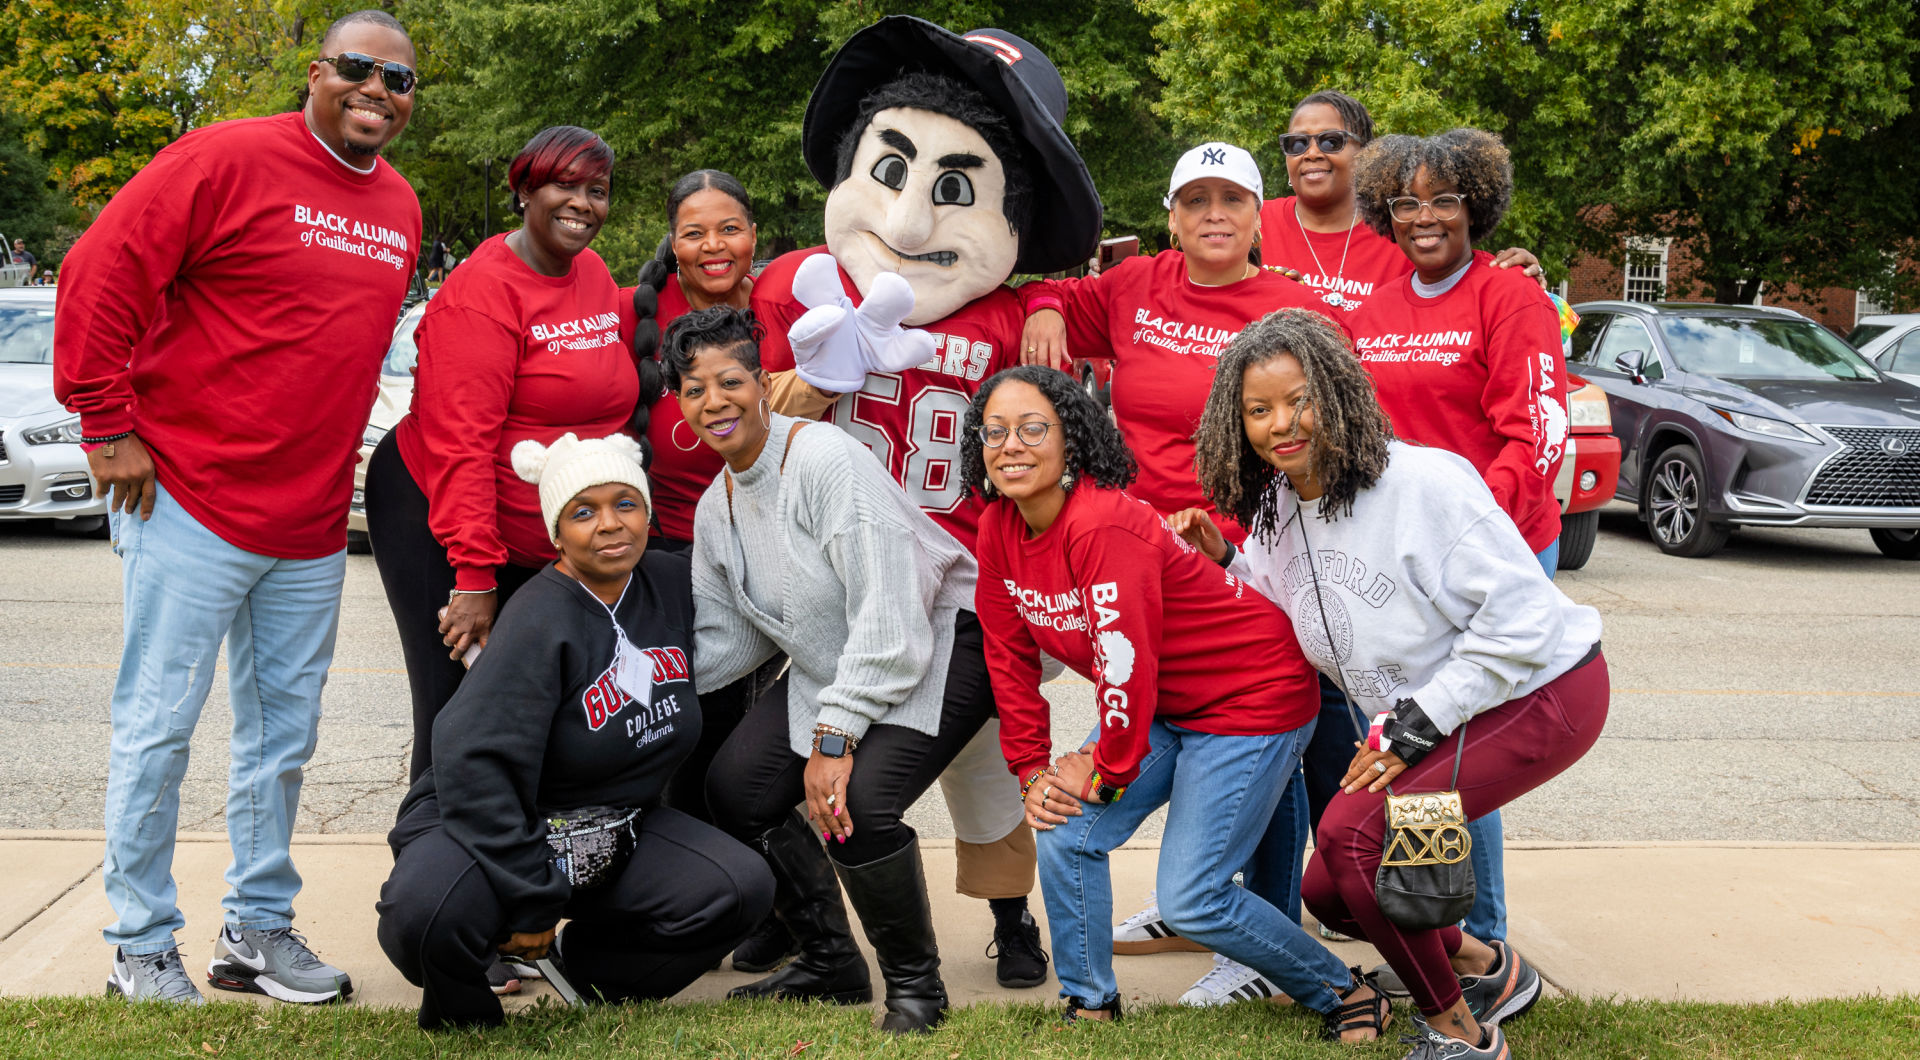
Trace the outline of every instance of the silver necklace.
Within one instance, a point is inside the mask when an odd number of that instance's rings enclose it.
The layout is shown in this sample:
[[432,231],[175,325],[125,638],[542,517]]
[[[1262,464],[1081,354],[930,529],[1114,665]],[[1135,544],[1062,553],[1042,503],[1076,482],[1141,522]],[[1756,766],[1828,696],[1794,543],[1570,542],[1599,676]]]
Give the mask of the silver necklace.
[[[1340,308],[1352,309],[1358,304],[1350,304],[1338,288],[1344,279],[1344,270],[1354,228],[1357,224],[1357,204],[1354,216],[1348,227],[1346,240],[1340,261],[1338,274],[1333,277],[1334,289],[1324,294],[1322,298],[1327,304]],[[1297,198],[1295,215],[1310,253],[1321,276],[1325,277],[1327,273],[1318,257],[1309,232],[1300,216]]]

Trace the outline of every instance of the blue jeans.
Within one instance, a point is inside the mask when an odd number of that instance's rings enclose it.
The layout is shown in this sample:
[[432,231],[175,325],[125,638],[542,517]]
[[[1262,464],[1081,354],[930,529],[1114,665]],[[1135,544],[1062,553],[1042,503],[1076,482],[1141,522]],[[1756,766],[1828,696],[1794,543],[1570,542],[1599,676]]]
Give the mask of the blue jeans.
[[315,746],[322,688],[334,650],[345,567],[344,551],[320,559],[286,560],[246,552],[220,539],[181,508],[164,488],[158,488],[152,516],[113,515],[114,549],[123,559],[124,647],[111,705],[112,734],[105,808],[106,854],[103,872],[106,892],[118,919],[103,935],[130,955],[165,951],[183,922],[171,873],[178,819],[180,784],[187,766],[190,739],[211,686],[221,641],[227,642],[233,730],[226,818],[234,859],[226,873],[225,921],[241,927],[267,929],[290,925],[301,880],[292,863],[289,847],[304,767]]
[[1119,996],[1112,964],[1110,851],[1123,844],[1152,812],[1165,803],[1169,808],[1156,878],[1160,913],[1176,932],[1259,971],[1301,1004],[1323,1013],[1336,1007],[1351,978],[1342,962],[1272,904],[1232,882],[1232,874],[1249,860],[1313,731],[1313,723],[1276,735],[1226,736],[1197,733],[1156,720],[1149,731],[1150,749],[1122,800],[1106,805],[1085,804],[1084,814],[1037,836],[1039,869],[1052,938],[1054,965],[1062,996],[1089,1008],[1106,1007]]

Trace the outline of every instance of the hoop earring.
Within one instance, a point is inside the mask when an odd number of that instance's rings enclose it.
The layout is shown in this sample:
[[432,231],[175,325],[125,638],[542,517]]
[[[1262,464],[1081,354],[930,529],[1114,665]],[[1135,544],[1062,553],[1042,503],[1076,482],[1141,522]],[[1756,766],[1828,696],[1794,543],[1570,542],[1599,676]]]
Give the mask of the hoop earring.
[[760,405],[763,422],[763,429],[770,430],[770,402],[768,398],[763,397]]
[[[684,452],[692,452],[699,448],[702,443],[689,424],[684,419],[677,422],[670,431],[670,440],[677,450]],[[677,436],[678,429],[682,426],[687,426],[693,439],[693,444],[689,446],[682,446],[678,443]]]
[[1180,240],[1177,232],[1170,232],[1170,243],[1171,249],[1180,250],[1181,248]]

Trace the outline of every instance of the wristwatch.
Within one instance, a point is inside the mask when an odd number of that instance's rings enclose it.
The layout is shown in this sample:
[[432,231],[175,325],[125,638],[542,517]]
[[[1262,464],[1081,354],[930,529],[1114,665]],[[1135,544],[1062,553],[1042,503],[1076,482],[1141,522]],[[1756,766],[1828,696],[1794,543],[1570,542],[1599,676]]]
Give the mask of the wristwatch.
[[851,752],[852,748],[847,737],[836,733],[823,733],[816,736],[815,746],[819,753],[826,757],[835,758],[842,758]]

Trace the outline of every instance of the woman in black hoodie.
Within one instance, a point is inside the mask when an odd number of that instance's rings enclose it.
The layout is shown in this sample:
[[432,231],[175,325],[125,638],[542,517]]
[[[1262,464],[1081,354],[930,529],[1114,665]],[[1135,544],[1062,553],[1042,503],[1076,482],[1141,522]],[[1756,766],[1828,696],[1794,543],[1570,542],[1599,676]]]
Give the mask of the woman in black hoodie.
[[[378,902],[380,944],[401,973],[424,991],[418,1022],[423,1028],[500,1023],[503,1012],[485,977],[495,952],[529,961],[552,955],[584,997],[609,1001],[672,997],[745,938],[770,909],[774,884],[761,856],[719,830],[660,804],[667,781],[700,737],[701,717],[690,668],[692,613],[688,560],[646,549],[649,500],[637,444],[622,435],[582,442],[568,434],[548,448],[526,441],[513,452],[517,472],[540,485],[542,512],[561,555],[527,584],[504,610],[485,651],[433,725],[433,766],[410,788],[389,838],[396,864]],[[604,883],[585,889],[570,884],[547,841],[548,820],[558,813],[589,806],[634,811],[632,852]],[[564,916],[571,924],[556,940],[556,926]]]

